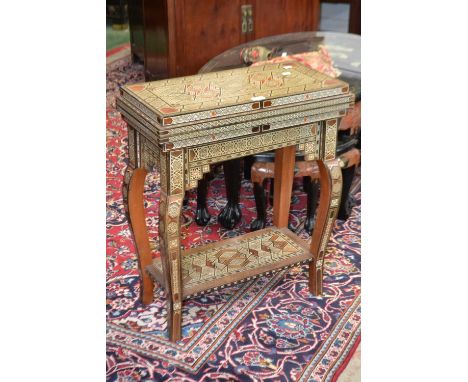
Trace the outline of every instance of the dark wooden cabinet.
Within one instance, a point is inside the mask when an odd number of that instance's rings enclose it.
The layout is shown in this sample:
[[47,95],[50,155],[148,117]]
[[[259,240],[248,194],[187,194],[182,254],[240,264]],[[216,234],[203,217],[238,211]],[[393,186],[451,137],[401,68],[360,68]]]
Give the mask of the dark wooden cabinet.
[[138,60],[142,62],[144,61],[144,35],[143,12],[143,0],[134,1],[132,0],[128,0],[128,17],[130,28],[130,40],[132,52],[132,57],[134,61]]
[[175,16],[176,38],[174,43],[175,53],[174,61],[176,68],[173,75],[187,75],[197,73],[200,68],[213,57],[230,47],[236,46],[243,42],[243,37],[240,32],[241,22],[241,0],[175,0]]
[[252,2],[254,9],[254,35],[247,40],[252,40],[279,34],[308,31],[314,31],[318,29],[318,23],[320,14],[320,5],[319,1],[303,0],[257,0]]
[[[134,56],[144,59],[146,81],[150,80],[195,74],[207,62],[215,56],[232,47],[251,40],[283,33],[317,30],[319,16],[319,0],[154,0],[129,0],[129,13],[132,49]],[[135,16],[139,9],[140,17]]]

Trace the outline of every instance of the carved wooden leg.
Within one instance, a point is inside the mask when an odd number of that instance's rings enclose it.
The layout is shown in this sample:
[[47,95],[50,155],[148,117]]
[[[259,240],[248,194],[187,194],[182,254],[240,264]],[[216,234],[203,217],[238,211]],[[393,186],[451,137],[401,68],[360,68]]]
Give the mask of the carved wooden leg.
[[352,149],[340,155],[339,161],[342,169],[343,185],[342,194],[342,198],[338,215],[338,219],[347,219],[349,212],[348,197],[351,186],[354,176],[356,167],[360,162],[360,151],[356,148],[352,148]]
[[277,149],[275,154],[274,187],[273,216],[273,223],[276,227],[281,228],[288,226],[289,212],[292,191],[294,172],[296,145],[283,148]]
[[251,171],[250,173],[252,182],[254,186],[254,195],[256,206],[257,214],[257,218],[252,221],[250,228],[251,231],[259,230],[264,228],[266,223],[266,215],[267,203],[265,193],[265,183],[267,179],[274,178],[274,163],[268,162],[255,162],[251,167]]
[[250,226],[250,230],[253,231],[265,228],[266,220],[266,201],[264,185],[264,181],[262,182],[257,182],[253,183],[254,189],[254,195],[256,207],[257,215],[257,219],[253,220]]
[[345,220],[348,218],[349,214],[348,199],[349,193],[354,176],[355,172],[356,166],[352,166],[347,168],[342,169],[343,184],[342,193],[342,197],[341,201],[338,215],[338,219]]
[[134,237],[137,250],[140,276],[142,281],[141,286],[141,298],[144,304],[150,304],[153,300],[153,291],[154,285],[151,279],[145,270],[147,266],[151,264],[152,258],[147,228],[145,219],[144,200],[144,187],[147,171],[143,168],[136,168],[133,172],[130,182],[128,196],[128,207],[131,227]]
[[274,177],[273,175],[273,179],[269,184],[269,193],[268,202],[269,202],[271,206],[273,206],[274,190]]
[[242,216],[239,204],[240,188],[240,159],[233,159],[223,163],[225,178],[227,202],[226,206],[223,208],[218,216],[219,223],[226,229],[233,229],[240,220]]
[[183,200],[182,195],[175,195],[167,196],[165,192],[161,191],[160,208],[160,221],[159,225],[160,233],[160,248],[163,272],[165,276],[165,286],[167,301],[167,322],[170,341],[176,341],[181,338],[182,312],[181,314],[182,304],[181,263],[180,252],[180,216]]
[[304,228],[307,232],[311,233],[314,227],[316,221],[315,218],[315,214],[317,205],[318,195],[318,190],[319,186],[317,181],[308,176],[303,177],[304,183],[304,190],[307,196],[307,212],[306,219],[304,223]]
[[253,156],[248,156],[244,158],[244,179],[249,180],[251,180],[251,170],[252,166],[255,162],[255,157]]
[[181,274],[182,269],[181,264],[181,251],[180,234],[181,226],[180,222],[181,212],[184,194],[184,150],[176,150],[161,155],[160,161],[161,181],[160,220],[159,224],[160,247],[163,270],[165,276],[165,280],[167,297],[167,318],[169,337],[171,341],[178,341],[181,337],[183,288]]
[[206,202],[209,174],[209,173],[203,175],[203,178],[198,181],[197,194],[197,201],[195,222],[200,226],[206,226],[210,219],[210,215],[207,209],[207,200]]
[[309,273],[309,288],[311,294],[318,295],[322,295],[323,273],[324,255],[333,226],[335,220],[337,216],[341,196],[342,186],[342,180],[341,169],[337,159],[325,161],[317,161],[320,173],[320,198],[316,221],[312,237],[311,250],[313,256],[313,260],[310,264]]

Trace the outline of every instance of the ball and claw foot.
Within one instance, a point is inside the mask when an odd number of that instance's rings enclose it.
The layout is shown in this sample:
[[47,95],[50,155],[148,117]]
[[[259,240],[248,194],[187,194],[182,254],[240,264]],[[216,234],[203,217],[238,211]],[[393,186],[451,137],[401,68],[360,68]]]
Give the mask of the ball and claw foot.
[[218,221],[223,228],[228,229],[232,229],[238,224],[241,219],[242,215],[239,204],[237,203],[231,203],[227,202],[229,203],[223,208],[218,216]]
[[304,224],[304,228],[310,235],[315,225],[315,218],[313,217],[308,216],[305,221]]
[[265,228],[266,224],[265,220],[264,220],[257,218],[254,220],[253,220],[250,226],[250,231],[256,231]]
[[197,225],[202,226],[206,226],[209,222],[211,217],[206,207],[199,207],[201,208],[197,208],[196,213],[195,222],[196,220]]

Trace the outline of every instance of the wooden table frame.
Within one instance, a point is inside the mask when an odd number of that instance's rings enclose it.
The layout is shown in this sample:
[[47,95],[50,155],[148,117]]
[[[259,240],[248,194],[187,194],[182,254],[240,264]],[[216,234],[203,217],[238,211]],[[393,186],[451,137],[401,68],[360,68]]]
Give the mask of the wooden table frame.
[[[135,121],[123,115],[128,125],[129,135],[129,162],[124,181],[124,199],[128,191],[127,204],[131,227],[135,240],[141,277],[141,297],[144,304],[150,304],[153,300],[154,278],[165,288],[167,299],[167,318],[170,341],[176,341],[181,338],[182,316],[182,304],[185,297],[228,284],[241,281],[301,262],[310,261],[309,274],[309,289],[312,294],[319,296],[322,292],[323,268],[325,251],[338,211],[341,196],[342,178],[340,165],[335,158],[337,131],[340,118],[331,118],[298,126],[293,126],[277,131],[260,130],[255,137],[240,138],[197,146],[165,151],[145,138],[135,127]],[[182,255],[180,237],[181,228],[180,219],[184,194],[186,190],[196,187],[197,183],[210,168],[212,164],[275,149],[276,153],[274,187],[273,223],[277,233],[283,233],[304,251],[295,258],[232,274],[186,289],[182,276]],[[320,176],[320,197],[316,223],[310,247],[293,233],[287,230],[295,162],[296,148],[304,153],[306,160],[317,160]],[[161,260],[153,260],[145,217],[144,198],[143,194],[146,175],[155,165],[159,172],[161,187],[159,211],[159,233]],[[188,251],[185,255],[223,245],[224,241]],[[272,232],[271,228],[243,235],[248,238],[263,231]]]

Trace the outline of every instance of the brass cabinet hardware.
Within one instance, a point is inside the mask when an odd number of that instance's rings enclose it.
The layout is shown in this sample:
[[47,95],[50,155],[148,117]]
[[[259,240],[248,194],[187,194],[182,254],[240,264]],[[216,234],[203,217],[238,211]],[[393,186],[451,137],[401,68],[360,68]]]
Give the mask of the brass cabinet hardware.
[[253,16],[252,5],[242,5],[241,8],[241,28],[242,34],[252,33],[253,29]]
[[253,31],[253,14],[252,7],[250,4],[247,9],[247,29],[248,33],[252,33]]

